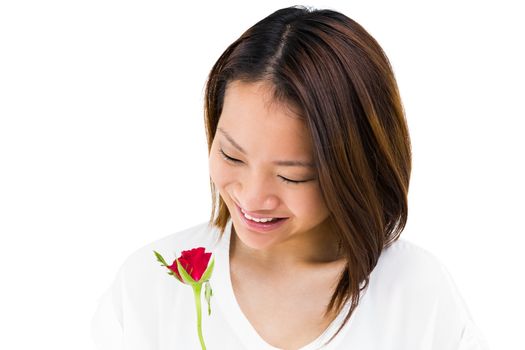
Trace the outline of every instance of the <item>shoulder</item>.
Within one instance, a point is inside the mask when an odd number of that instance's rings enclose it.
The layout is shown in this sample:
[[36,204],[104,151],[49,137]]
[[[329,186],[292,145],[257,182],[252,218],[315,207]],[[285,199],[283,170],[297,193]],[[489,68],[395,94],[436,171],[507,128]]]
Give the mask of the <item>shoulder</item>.
[[129,260],[144,254],[151,254],[151,250],[161,250],[175,254],[175,253],[180,254],[180,251],[194,248],[198,246],[204,247],[208,249],[212,249],[218,238],[218,229],[212,226],[207,222],[203,222],[185,229],[160,238],[145,245],[138,249],[129,256]]
[[370,277],[370,296],[367,311],[376,312],[380,317],[374,319],[374,323],[377,327],[378,319],[385,320],[385,330],[400,326],[398,334],[403,333],[413,335],[419,334],[419,339],[411,338],[406,342],[419,341],[425,343],[432,339],[432,349],[486,349],[486,342],[483,335],[473,321],[469,309],[448,268],[438,257],[429,251],[415,244],[404,239],[399,239],[390,246],[384,249],[377,264]]
[[[169,264],[184,250],[188,250],[197,247],[205,247],[208,251],[212,250],[219,237],[219,230],[204,222],[160,238],[148,243],[129,254],[120,266],[110,287],[103,297],[99,313],[95,322],[107,322],[103,319],[111,320],[116,333],[122,330],[123,325],[127,325],[128,329],[139,327],[141,331],[153,329],[163,308],[158,305],[167,305],[173,309],[175,303],[180,303],[186,294],[179,292],[184,289],[183,283],[174,283],[174,278],[167,275],[167,269],[158,262],[153,251],[159,252]],[[158,334],[154,331],[152,339]],[[96,335],[102,338],[108,336],[104,335]],[[129,331],[131,337],[133,332]]]
[[376,266],[370,276],[371,293],[376,297],[403,305],[408,308],[412,307],[422,309],[439,305],[442,310],[458,312],[456,316],[463,319],[468,317],[464,302],[448,269],[438,257],[429,251],[405,239],[399,239],[391,245],[383,250]]
[[412,276],[417,277],[431,276],[440,273],[443,268],[443,264],[439,258],[429,251],[407,240],[400,238],[389,246],[384,249],[379,258],[376,268],[379,272],[384,273],[396,278]]
[[[361,331],[356,337],[364,343],[375,342],[373,348],[382,349],[392,348],[401,349],[466,349],[469,343],[468,349],[485,349],[477,345],[482,343],[479,333],[473,322],[468,309],[448,270],[438,257],[429,251],[413,243],[403,239],[399,239],[388,247],[384,248],[372,273],[354,318],[354,325],[359,325]],[[374,338],[374,334],[383,334],[384,337]]]
[[159,268],[159,264],[154,254],[154,250],[162,255],[169,264],[180,255],[183,250],[188,250],[197,247],[204,247],[208,251],[212,251],[220,236],[218,229],[212,226],[207,222],[203,222],[193,226],[160,238],[148,243],[129,254],[122,264],[119,273],[126,275],[128,279],[132,276],[145,278],[149,275],[153,279],[159,272],[166,273],[163,269]]
[[442,261],[435,255],[429,251],[405,239],[400,239],[384,249],[375,267],[370,276],[370,285],[380,296],[388,295],[396,300],[411,303],[418,301],[422,303],[432,304],[439,300],[456,298],[457,290],[448,270]]
[[384,249],[373,272],[377,275],[381,275],[383,283],[393,284],[392,283],[398,284],[401,280],[404,284],[412,282],[419,285],[426,284],[434,284],[437,280],[435,279],[444,273],[444,266],[439,258],[429,251],[411,242],[404,239],[399,239],[392,244]]

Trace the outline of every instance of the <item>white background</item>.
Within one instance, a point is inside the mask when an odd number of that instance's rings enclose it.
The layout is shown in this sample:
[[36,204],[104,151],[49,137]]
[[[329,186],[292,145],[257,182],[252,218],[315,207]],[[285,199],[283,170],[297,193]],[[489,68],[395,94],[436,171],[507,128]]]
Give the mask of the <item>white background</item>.
[[[0,2],[0,247],[1,290],[0,307],[0,349],[91,349],[89,323],[99,298],[126,257],[148,243],[208,219],[210,207],[207,154],[202,111],[204,85],[209,70],[222,51],[252,24],[279,8],[297,3],[288,1],[182,3],[178,1],[17,1]],[[475,319],[493,349],[524,349],[525,273],[523,213],[524,89],[523,18],[516,2],[494,1],[379,2],[363,1],[310,1],[302,4],[339,10],[360,23],[377,39],[389,56],[398,80],[413,142],[413,172],[411,181],[408,225],[402,236],[432,252],[448,267]]]

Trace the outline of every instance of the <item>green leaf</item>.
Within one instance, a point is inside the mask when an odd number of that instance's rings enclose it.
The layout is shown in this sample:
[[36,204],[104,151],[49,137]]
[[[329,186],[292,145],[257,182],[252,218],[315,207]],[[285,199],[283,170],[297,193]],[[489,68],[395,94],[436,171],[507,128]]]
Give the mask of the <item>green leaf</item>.
[[193,285],[197,283],[191,276],[184,268],[177,258],[177,261],[176,259],[178,271],[182,278],[184,282],[188,284]]
[[201,282],[205,282],[209,280],[213,271],[214,265],[214,256],[212,256],[207,268],[201,277],[202,278],[198,281]]
[[205,284],[205,298],[207,302],[208,308],[208,315],[211,315],[211,305],[210,300],[211,302],[211,297],[213,294],[211,286],[208,280]]
[[162,265],[166,267],[170,267],[169,266],[164,259],[158,252],[154,251],[154,253],[157,258],[157,259],[161,264]]

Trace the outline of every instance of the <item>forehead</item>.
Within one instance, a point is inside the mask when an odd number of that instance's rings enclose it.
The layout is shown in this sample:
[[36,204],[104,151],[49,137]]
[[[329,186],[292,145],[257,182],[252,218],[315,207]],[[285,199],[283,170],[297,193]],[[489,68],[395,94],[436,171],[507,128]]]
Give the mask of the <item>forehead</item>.
[[277,101],[273,96],[273,87],[267,82],[259,82],[253,83],[238,81],[233,81],[227,85],[221,116],[219,120],[219,125],[230,133],[239,143],[259,145],[263,144],[284,148],[283,151],[290,151],[294,153],[311,150],[311,143],[308,130],[303,120],[292,105]]
[[295,125],[297,128],[307,130],[302,117],[295,106],[289,103],[278,101],[274,98],[274,88],[269,82],[245,82],[236,80],[228,83],[225,92],[221,118],[236,119],[237,123],[252,117],[256,117],[268,119],[279,119],[279,123],[284,124]]
[[286,103],[275,99],[275,88],[273,84],[267,81],[261,81],[251,82],[239,80],[235,80],[227,83],[225,90],[225,99],[229,97],[234,99],[241,96],[245,98],[255,98],[261,102],[266,108],[271,109],[276,107],[286,109],[291,116],[299,117],[299,113],[297,113],[297,109],[290,103]]

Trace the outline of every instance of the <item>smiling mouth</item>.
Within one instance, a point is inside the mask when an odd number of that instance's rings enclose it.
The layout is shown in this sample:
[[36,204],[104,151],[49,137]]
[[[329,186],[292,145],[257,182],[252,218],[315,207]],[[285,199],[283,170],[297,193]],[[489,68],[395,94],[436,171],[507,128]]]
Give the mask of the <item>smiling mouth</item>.
[[272,217],[264,218],[259,219],[255,218],[256,220],[260,220],[264,219],[268,221],[256,221],[245,215],[240,207],[236,205],[237,207],[237,211],[239,215],[240,219],[249,230],[261,233],[269,233],[274,231],[284,225],[288,218],[276,218]]
[[260,218],[254,217],[249,214],[241,207],[235,203],[240,214],[242,216],[246,219],[252,222],[262,224],[268,223],[269,224],[275,223],[283,220],[288,218],[286,217],[270,217],[272,216],[264,217]]

